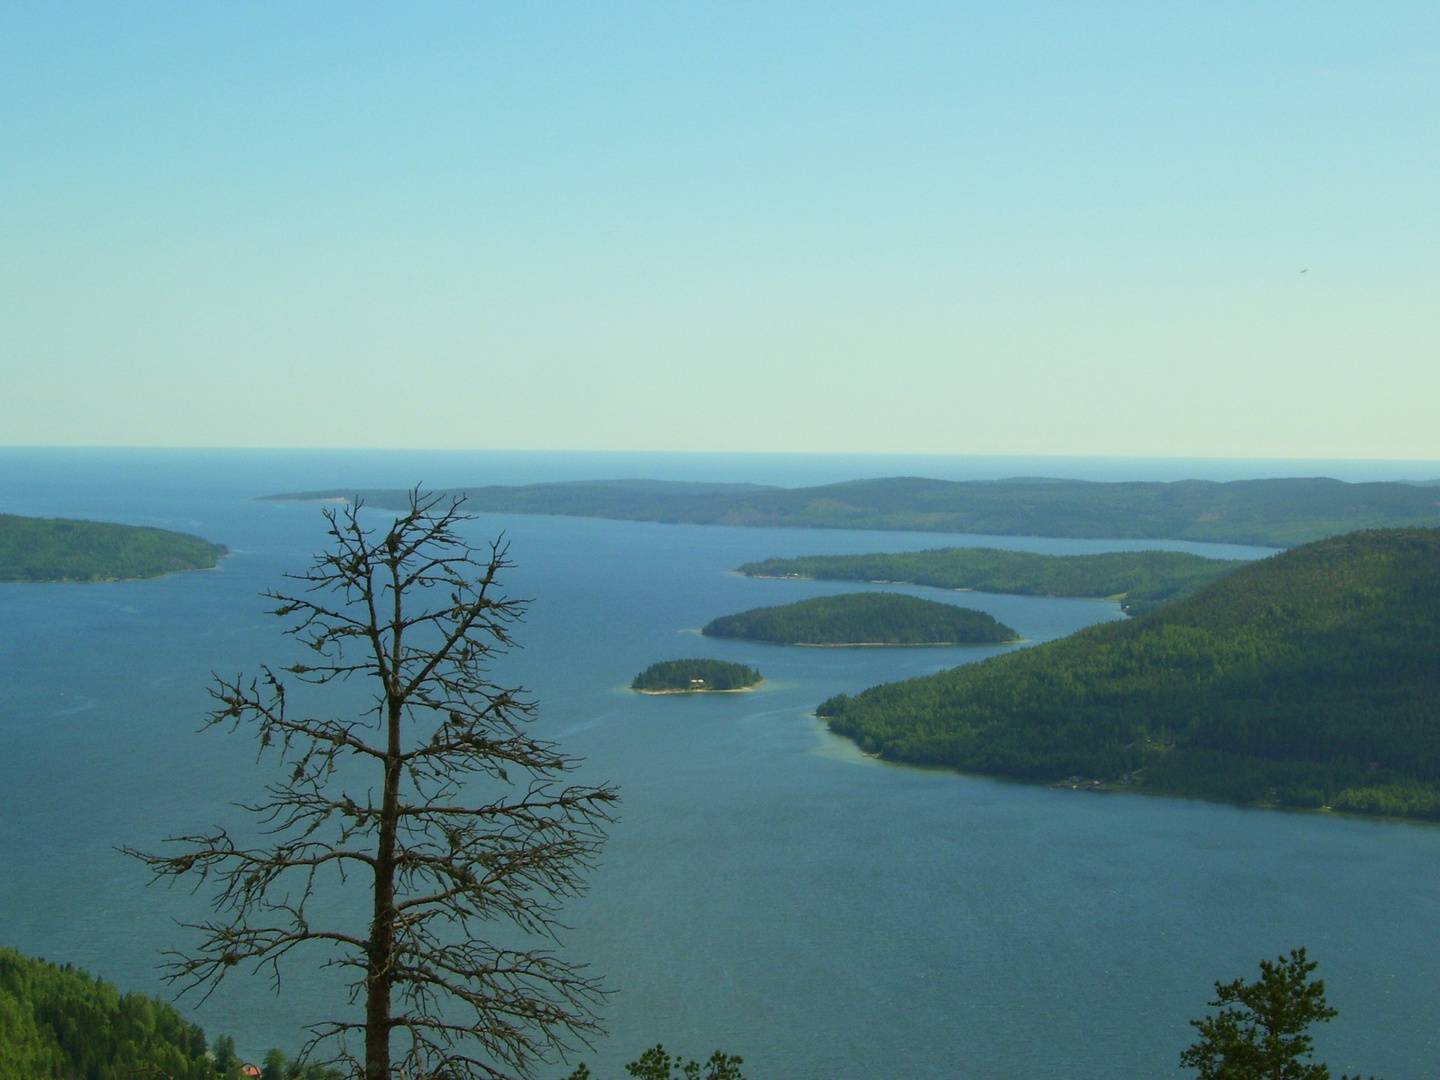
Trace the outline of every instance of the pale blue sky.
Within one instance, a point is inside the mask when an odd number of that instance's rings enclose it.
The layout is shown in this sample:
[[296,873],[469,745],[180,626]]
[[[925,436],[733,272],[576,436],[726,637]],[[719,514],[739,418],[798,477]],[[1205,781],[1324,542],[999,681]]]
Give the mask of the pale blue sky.
[[1413,4],[257,4],[4,4],[0,15],[0,444],[46,444],[728,450],[1440,459],[1440,3]]

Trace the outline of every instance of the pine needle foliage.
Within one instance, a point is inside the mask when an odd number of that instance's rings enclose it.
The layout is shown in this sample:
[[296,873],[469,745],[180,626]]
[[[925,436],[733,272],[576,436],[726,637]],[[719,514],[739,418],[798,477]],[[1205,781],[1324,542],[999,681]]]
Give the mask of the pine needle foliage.
[[1180,1054],[1181,1067],[1197,1069],[1199,1080],[1330,1080],[1330,1071],[1324,1063],[1307,1061],[1314,1043],[1307,1030],[1316,1022],[1328,1022],[1339,1013],[1327,1004],[1324,981],[1310,978],[1318,963],[1308,960],[1304,947],[1276,959],[1260,961],[1261,978],[1250,983],[1240,978],[1228,983],[1215,983],[1216,998],[1209,1004],[1220,1011],[1204,1019],[1191,1021],[1199,1034],[1199,1040]]

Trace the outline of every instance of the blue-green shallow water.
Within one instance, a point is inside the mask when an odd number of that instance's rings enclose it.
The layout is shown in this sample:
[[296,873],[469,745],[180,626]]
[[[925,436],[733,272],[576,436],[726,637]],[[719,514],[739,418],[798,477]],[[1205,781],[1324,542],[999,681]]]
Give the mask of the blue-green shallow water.
[[[1216,979],[1250,973],[1257,958],[1304,943],[1319,960],[1341,1017],[1318,1040],[1331,1068],[1409,1078],[1436,1075],[1440,830],[1407,824],[1253,811],[1186,801],[1072,793],[876,764],[825,733],[807,713],[825,696],[990,655],[995,649],[788,649],[702,639],[692,629],[726,611],[850,588],[820,583],[747,581],[725,571],[745,560],[796,553],[915,549],[958,541],[930,534],[746,530],[488,515],[475,525],[477,539],[505,529],[517,563],[511,591],[535,598],[523,644],[500,668],[543,703],[537,729],[586,759],[585,778],[618,782],[626,802],[589,898],[572,908],[568,944],[617,990],[605,1012],[612,1036],[587,1057],[618,1076],[619,1064],[656,1040],[698,1056],[719,1045],[747,1056],[747,1072],[758,1077],[1169,1076]],[[195,909],[184,894],[144,888],[144,874],[112,851],[223,818],[261,779],[248,739],[196,731],[210,671],[247,670],[286,651],[257,594],[323,543],[317,507],[251,502],[250,495],[304,485],[404,483],[424,458],[0,452],[0,511],[88,516],[188,529],[232,545],[221,571],[107,586],[0,586],[0,943],[91,969],[130,989],[158,991],[157,950],[186,941],[171,920]],[[238,979],[193,1013],[212,1035],[231,1031],[248,1053],[298,1045],[300,1026],[321,1016],[331,985],[313,962],[289,965],[279,999],[261,981]],[[769,681],[756,693],[710,697],[635,697],[623,686],[650,661],[707,654],[756,664]],[[1036,641],[1117,615],[1112,604],[914,591],[983,608]],[[436,483],[595,476],[603,461],[484,458],[434,461]],[[746,459],[724,479],[827,480],[807,461]],[[959,541],[1061,552],[1136,545],[965,538]]]

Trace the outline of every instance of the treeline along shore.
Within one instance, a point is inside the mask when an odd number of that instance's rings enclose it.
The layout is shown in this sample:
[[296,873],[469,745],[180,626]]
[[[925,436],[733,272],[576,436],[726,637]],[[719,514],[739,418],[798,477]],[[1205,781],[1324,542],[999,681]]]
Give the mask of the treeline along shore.
[[[792,489],[757,485],[625,480],[456,488],[446,493],[465,498],[468,511],[579,516],[641,521],[742,526],[895,530],[1100,539],[1169,539],[1286,547],[1365,528],[1440,524],[1440,486],[1395,482],[1349,483],[1327,478],[1113,483],[1039,478],[960,482],[898,476]],[[273,501],[360,499],[377,508],[404,509],[410,493],[398,489],[336,489],[266,496]]]
[[771,559],[742,565],[737,571],[749,577],[855,581],[926,586],[946,589],[1039,596],[1117,599],[1128,614],[1141,614],[1163,603],[1192,593],[1242,565],[1245,561],[1213,559],[1180,552],[1138,551],[1062,556],[986,548],[948,548],[916,552],[809,556]]

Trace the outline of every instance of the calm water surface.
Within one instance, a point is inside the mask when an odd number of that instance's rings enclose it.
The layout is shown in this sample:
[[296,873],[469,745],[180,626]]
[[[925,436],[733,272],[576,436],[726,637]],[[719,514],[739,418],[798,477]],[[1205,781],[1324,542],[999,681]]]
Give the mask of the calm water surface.
[[[608,979],[610,1037],[586,1057],[610,1074],[654,1041],[699,1056],[718,1046],[743,1054],[757,1078],[1178,1076],[1175,1060],[1216,979],[1250,973],[1257,958],[1304,943],[1318,960],[1341,1015],[1319,1038],[1331,1068],[1410,1078],[1436,1075],[1440,829],[1405,824],[1255,811],[1185,801],[1058,791],[878,764],[827,733],[809,714],[823,697],[982,658],[1004,649],[790,649],[704,639],[694,629],[723,612],[854,588],[833,583],[750,581],[727,572],[743,561],[779,555],[914,549],[966,542],[1065,553],[1142,545],[860,532],[733,529],[487,515],[472,525],[477,540],[504,531],[512,543],[511,592],[535,598],[518,650],[499,669],[543,703],[537,730],[585,759],[584,778],[618,783],[625,803],[589,898],[571,908],[566,947]],[[144,886],[144,874],[113,851],[226,819],[265,775],[246,737],[197,732],[211,670],[233,673],[288,654],[257,593],[304,563],[325,539],[318,507],[254,502],[254,495],[304,486],[518,481],[662,472],[657,463],[552,456],[248,455],[0,451],[0,512],[83,516],[186,529],[231,545],[220,571],[105,586],[0,586],[0,943],[91,969],[126,988],[159,993],[158,951],[192,941],[174,920],[197,913],[195,898]],[[236,980],[192,1013],[211,1035],[230,1032],[252,1057],[274,1044],[293,1050],[333,989],[315,963],[286,967],[279,997],[261,980]],[[755,664],[768,680],[757,693],[695,698],[637,697],[624,686],[652,660],[704,654]],[[1119,614],[1109,603],[904,590],[982,608],[1037,642]],[[668,475],[800,483],[836,478],[810,458],[670,462]],[[1183,544],[1154,545],[1221,554],[1264,552]]]

